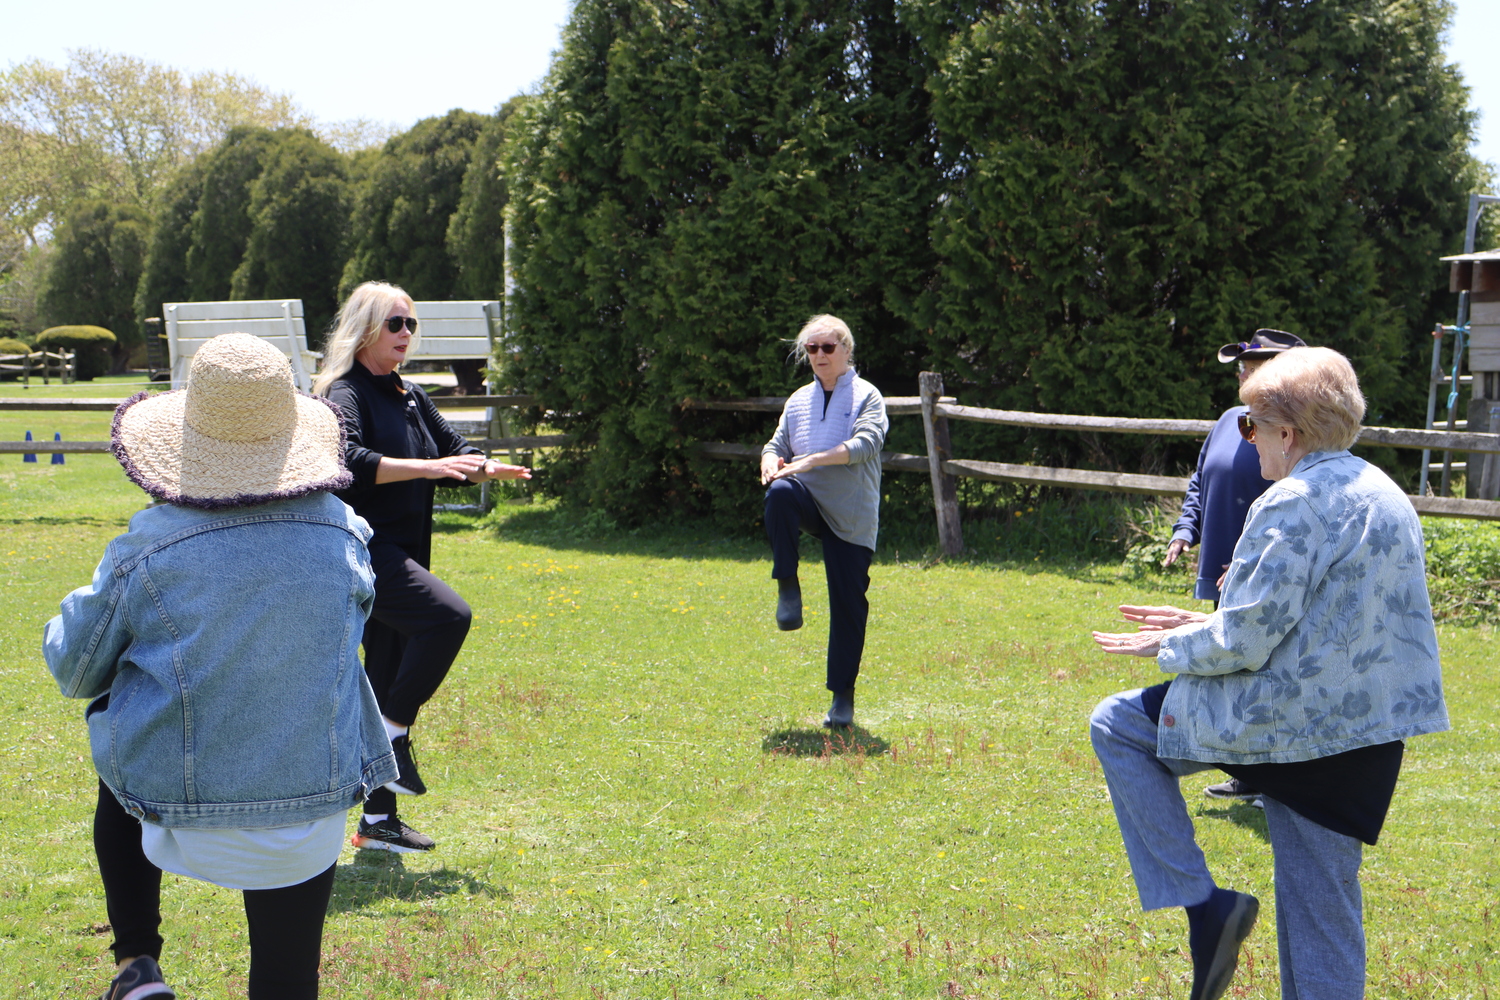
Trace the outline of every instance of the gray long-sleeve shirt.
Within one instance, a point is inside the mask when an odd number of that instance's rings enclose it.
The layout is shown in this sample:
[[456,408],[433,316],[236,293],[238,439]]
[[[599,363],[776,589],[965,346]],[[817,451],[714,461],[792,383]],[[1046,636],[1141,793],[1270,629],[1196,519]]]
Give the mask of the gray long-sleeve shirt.
[[[843,443],[849,451],[849,464],[822,466],[798,473],[796,477],[807,487],[829,527],[840,539],[874,550],[876,546],[881,476],[880,456],[889,425],[883,398],[879,390],[865,380],[853,376],[853,428]],[[792,443],[796,434],[795,417],[789,421],[789,414],[795,411],[821,413],[823,409],[822,388],[815,379],[788,398],[773,438],[764,446],[762,454],[774,454],[789,462],[797,458]],[[810,396],[810,408],[794,406],[794,401]]]

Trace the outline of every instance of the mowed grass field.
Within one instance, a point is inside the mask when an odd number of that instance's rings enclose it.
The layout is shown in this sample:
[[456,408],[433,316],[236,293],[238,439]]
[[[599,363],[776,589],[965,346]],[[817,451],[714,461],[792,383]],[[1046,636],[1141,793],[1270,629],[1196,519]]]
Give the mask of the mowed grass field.
[[[809,625],[797,633],[776,632],[764,546],[690,527],[590,535],[569,513],[538,503],[479,515],[440,514],[433,567],[476,607],[476,625],[452,673],[413,731],[431,794],[404,802],[406,818],[440,842],[430,855],[342,855],[324,939],[324,996],[437,998],[1186,997],[1190,978],[1181,911],[1141,914],[1086,729],[1088,711],[1104,694],[1157,681],[1152,661],[1105,657],[1087,639],[1124,601],[1186,602],[1179,592],[1126,582],[1115,565],[938,563],[882,551],[872,572],[870,632],[853,736],[827,738],[820,728],[826,608],[814,546],[805,547]],[[0,996],[96,998],[109,978],[109,931],[90,841],[94,785],[80,703],[60,697],[40,657],[41,629],[66,591],[86,583],[104,546],[145,502],[109,456],[74,456],[54,466],[0,455],[0,710]],[[1382,842],[1365,852],[1370,997],[1498,998],[1500,691],[1492,629],[1441,628],[1452,733],[1414,740]],[[248,953],[239,893],[167,875],[164,887],[164,971],[184,998],[243,997]],[[1220,884],[1256,893],[1266,905],[1230,997],[1278,997],[1271,859],[1260,812],[1203,799],[1212,771],[1183,783],[1204,847]],[[0,411],[0,437],[105,438],[109,414],[34,416]]]

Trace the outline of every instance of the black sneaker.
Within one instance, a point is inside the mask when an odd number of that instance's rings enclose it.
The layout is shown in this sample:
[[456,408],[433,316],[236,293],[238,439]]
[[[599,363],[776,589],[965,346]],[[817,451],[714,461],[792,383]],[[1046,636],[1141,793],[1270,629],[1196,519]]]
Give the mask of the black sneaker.
[[852,724],[854,712],[854,689],[851,688],[834,693],[831,706],[823,721],[823,726],[829,728],[847,728]]
[[398,775],[396,779],[387,783],[384,787],[398,794],[409,795],[426,795],[427,789],[418,772],[411,745],[409,734],[402,734],[391,741],[392,750],[398,767]]
[[1236,969],[1240,950],[1256,922],[1259,906],[1257,898],[1248,894],[1215,888],[1196,921],[1189,910],[1190,952],[1193,963],[1193,981],[1189,1000],[1219,1000],[1228,989]]
[[778,580],[778,599],[775,617],[780,630],[789,631],[801,629],[803,622],[803,609],[799,581],[794,580]]
[[1260,792],[1237,778],[1231,778],[1224,782],[1208,786],[1204,790],[1205,796],[1218,799],[1229,799],[1251,801],[1260,797]]
[[435,840],[408,826],[397,817],[390,817],[372,824],[367,822],[361,817],[351,843],[357,848],[388,851],[398,853],[410,853],[432,850],[435,846]]
[[143,1000],[153,997],[171,1000],[177,995],[164,981],[158,963],[150,956],[139,956],[114,978],[100,1000]]

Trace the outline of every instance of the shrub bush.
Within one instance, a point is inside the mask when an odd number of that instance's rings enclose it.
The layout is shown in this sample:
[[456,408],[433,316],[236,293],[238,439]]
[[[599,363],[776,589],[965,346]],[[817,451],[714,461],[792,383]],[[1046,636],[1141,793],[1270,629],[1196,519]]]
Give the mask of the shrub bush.
[[29,353],[31,349],[24,341],[5,337],[0,337],[0,355],[15,355]]
[[1434,615],[1437,619],[1468,623],[1481,622],[1500,623],[1500,602],[1497,598],[1497,589],[1500,585],[1500,524],[1424,517],[1423,523],[1429,586]]
[[109,351],[117,340],[112,332],[101,327],[86,325],[70,325],[49,328],[37,335],[35,346],[39,348],[66,348],[76,352],[75,373],[78,380],[90,380],[107,372],[109,367]]

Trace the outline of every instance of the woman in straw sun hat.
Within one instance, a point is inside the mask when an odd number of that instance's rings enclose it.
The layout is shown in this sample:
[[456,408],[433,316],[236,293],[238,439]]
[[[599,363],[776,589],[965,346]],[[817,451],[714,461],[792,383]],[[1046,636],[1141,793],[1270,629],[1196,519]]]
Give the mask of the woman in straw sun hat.
[[233,332],[208,341],[194,358],[187,389],[132,398],[118,409],[113,426],[113,450],[131,479],[163,503],[140,512],[106,550],[91,583],[69,594],[45,630],[44,658],[65,695],[92,699],[85,712],[99,784],[93,831],[118,967],[105,1000],[175,996],[161,975],[160,887],[163,870],[243,891],[250,941],[250,998],[316,998],[322,929],[348,812],[397,770],[357,654],[357,640],[375,595],[366,524],[328,491],[347,485],[338,419],[328,402],[296,392],[288,360],[260,338]]
[[365,664],[399,768],[399,777],[371,795],[353,840],[357,847],[400,853],[433,849],[434,839],[406,825],[397,815],[397,795],[420,795],[426,792],[412,753],[409,730],[423,705],[434,695],[460,651],[472,621],[472,611],[462,597],[430,571],[433,503],[436,483],[531,478],[529,469],[488,460],[449,425],[421,388],[401,377],[398,370],[416,341],[418,323],[411,298],[400,288],[381,281],[358,285],[342,307],[314,388],[338,405],[346,437],[345,457],[354,481],[339,493],[374,529],[369,545],[376,582],[375,603],[363,637]]

